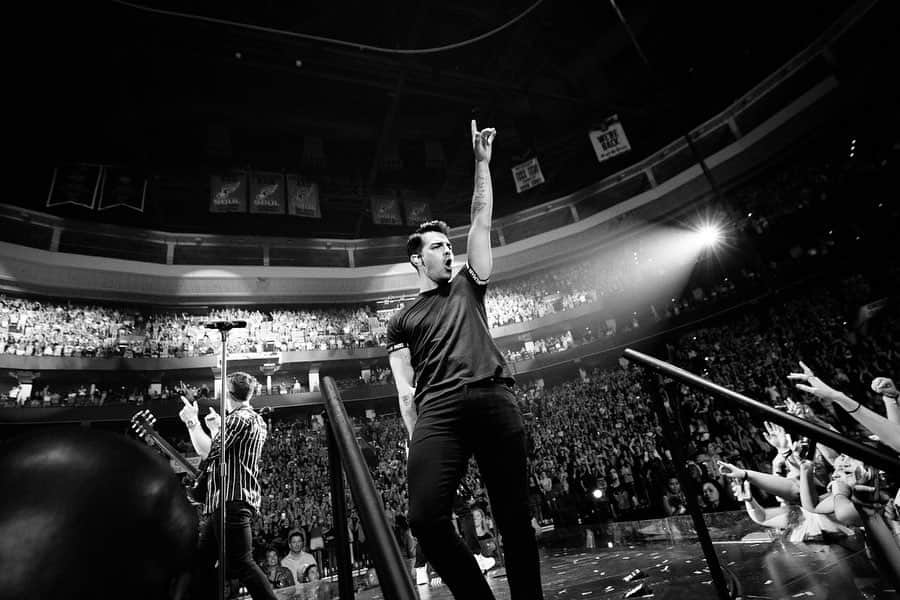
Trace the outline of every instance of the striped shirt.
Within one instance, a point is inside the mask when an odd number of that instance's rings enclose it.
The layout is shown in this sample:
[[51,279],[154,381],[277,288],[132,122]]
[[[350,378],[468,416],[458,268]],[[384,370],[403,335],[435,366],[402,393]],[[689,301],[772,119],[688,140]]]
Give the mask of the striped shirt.
[[[262,417],[249,407],[240,407],[226,416],[224,426],[226,435],[225,460],[225,501],[245,501],[258,512],[260,508],[261,492],[258,478],[260,460],[263,446],[267,437],[267,427]],[[206,510],[209,514],[219,506],[221,434],[217,434],[213,439],[207,461],[208,485],[206,499]]]

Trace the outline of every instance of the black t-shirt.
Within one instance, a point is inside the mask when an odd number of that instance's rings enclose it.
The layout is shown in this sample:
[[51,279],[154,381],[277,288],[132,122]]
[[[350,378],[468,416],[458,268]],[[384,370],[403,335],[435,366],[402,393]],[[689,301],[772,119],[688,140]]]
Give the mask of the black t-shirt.
[[468,264],[455,277],[434,289],[421,293],[415,301],[393,315],[387,327],[388,353],[409,347],[416,380],[415,401],[417,405],[448,397],[461,391],[464,385],[496,376],[512,380],[505,360],[490,335],[484,301],[487,283],[479,281],[477,276]]

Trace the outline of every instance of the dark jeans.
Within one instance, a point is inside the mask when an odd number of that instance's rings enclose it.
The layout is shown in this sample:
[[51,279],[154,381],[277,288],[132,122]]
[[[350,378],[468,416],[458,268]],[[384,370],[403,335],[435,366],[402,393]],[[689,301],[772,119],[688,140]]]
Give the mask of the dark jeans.
[[[247,503],[239,501],[228,501],[226,505],[226,561],[227,575],[228,579],[237,578],[245,586],[254,600],[278,600],[264,573],[254,561],[252,556],[251,521],[253,510]],[[212,599],[217,597],[217,571],[215,567],[219,556],[219,512],[218,508],[210,517],[201,529],[197,555],[192,580],[192,600]]]
[[491,501],[494,517],[503,538],[508,579],[512,600],[542,599],[537,542],[530,522],[524,425],[512,389],[501,383],[468,385],[459,396],[425,404],[421,407],[411,443],[408,463],[409,519],[413,533],[424,549],[429,561],[458,600],[493,599],[493,595],[475,560],[472,552],[454,531],[450,517],[456,491],[470,456],[474,455]]

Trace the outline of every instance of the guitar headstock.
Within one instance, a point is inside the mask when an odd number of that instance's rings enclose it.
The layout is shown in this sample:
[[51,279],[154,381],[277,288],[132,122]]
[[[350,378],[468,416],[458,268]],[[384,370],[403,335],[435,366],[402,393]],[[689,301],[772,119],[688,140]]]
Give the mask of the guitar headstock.
[[131,419],[131,427],[141,438],[152,437],[155,432],[154,426],[157,421],[155,417],[150,411],[145,409],[134,414]]

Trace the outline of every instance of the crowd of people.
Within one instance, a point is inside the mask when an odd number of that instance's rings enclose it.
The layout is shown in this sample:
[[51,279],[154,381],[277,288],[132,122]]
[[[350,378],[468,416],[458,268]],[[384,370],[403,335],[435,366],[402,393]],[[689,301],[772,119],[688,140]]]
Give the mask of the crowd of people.
[[[580,521],[649,518],[686,513],[686,495],[675,477],[672,455],[637,368],[626,363],[610,368],[598,368],[560,385],[544,386],[541,380],[520,383],[517,393],[529,432],[529,472],[533,515],[539,524],[574,525]],[[823,285],[737,315],[722,323],[693,330],[669,341],[675,362],[734,390],[779,407],[813,406],[828,425],[859,438],[860,431],[849,417],[804,396],[786,375],[797,370],[797,360],[804,360],[863,405],[872,402],[867,392],[874,379],[895,372],[900,364],[900,314],[888,309],[865,324],[848,320],[861,303],[871,298],[872,285],[857,275],[830,286]],[[769,472],[773,457],[783,451],[784,434],[741,411],[682,386],[678,391],[681,417],[688,439],[688,471],[699,491],[696,501],[706,511],[725,511],[750,503],[751,515],[778,508],[777,490],[755,487],[751,501],[743,487],[732,485],[735,474]],[[307,538],[332,527],[324,437],[322,433],[301,422],[275,423],[266,453],[265,479],[269,496],[258,525],[259,538],[269,544],[284,541],[291,530],[301,530]],[[405,429],[399,417],[390,415],[359,423],[359,435],[375,449],[377,461],[372,470],[387,516],[403,548],[412,549],[406,524]],[[490,513],[490,505],[473,462],[464,484],[465,502]],[[351,527],[357,557],[364,560],[365,535],[355,518]],[[896,482],[886,481],[881,489],[895,491]]]

